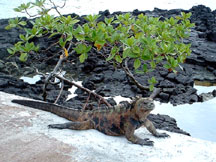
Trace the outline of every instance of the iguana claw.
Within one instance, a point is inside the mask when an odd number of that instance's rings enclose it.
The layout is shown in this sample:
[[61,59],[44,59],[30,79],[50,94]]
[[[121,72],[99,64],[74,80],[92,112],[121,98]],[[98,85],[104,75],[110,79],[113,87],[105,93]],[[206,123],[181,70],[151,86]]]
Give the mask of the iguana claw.
[[149,146],[153,146],[154,142],[149,140],[148,138],[144,139],[141,139],[137,141],[137,145],[138,144],[142,146],[144,145]]
[[159,133],[154,136],[160,138],[170,137],[168,134],[164,133]]

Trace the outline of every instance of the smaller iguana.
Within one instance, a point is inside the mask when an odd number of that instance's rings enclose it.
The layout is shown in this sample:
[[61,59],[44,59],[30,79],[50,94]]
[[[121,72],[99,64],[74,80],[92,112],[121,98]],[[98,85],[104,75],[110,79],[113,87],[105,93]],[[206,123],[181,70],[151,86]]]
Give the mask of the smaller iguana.
[[71,121],[63,124],[52,124],[48,126],[49,128],[66,129],[80,130],[95,129],[105,134],[113,136],[119,136],[124,135],[130,141],[135,144],[153,146],[153,142],[148,139],[142,139],[134,135],[134,131],[141,126],[145,126],[148,130],[150,132],[156,137],[168,137],[167,133],[158,133],[155,128],[151,121],[146,118],[152,110],[153,110],[155,106],[151,97],[146,98],[140,98],[135,100],[130,103],[124,104],[120,104],[108,109],[100,109],[86,110],[82,110],[74,109],[53,104],[44,102],[27,100],[12,100],[13,103],[17,103],[23,105],[50,112],[67,119]]

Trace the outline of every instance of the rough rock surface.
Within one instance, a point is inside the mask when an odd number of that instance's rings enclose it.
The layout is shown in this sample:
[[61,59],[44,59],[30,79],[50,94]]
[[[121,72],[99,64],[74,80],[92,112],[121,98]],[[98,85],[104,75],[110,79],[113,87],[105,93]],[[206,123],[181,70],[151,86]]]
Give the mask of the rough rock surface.
[[[44,99],[42,97],[43,90],[42,92],[43,84],[42,82],[39,82],[39,84],[31,84],[27,83],[20,79],[16,79],[16,78],[9,75],[4,75],[0,74],[0,91],[2,91],[13,94],[19,95],[25,97],[33,98],[34,99],[40,100]],[[50,102],[54,102],[58,95],[60,90],[61,89],[57,87],[52,85],[49,85],[47,88],[47,101]],[[61,98],[59,99],[59,103],[62,103],[68,95],[71,92],[66,91],[67,89],[63,91],[62,94]]]

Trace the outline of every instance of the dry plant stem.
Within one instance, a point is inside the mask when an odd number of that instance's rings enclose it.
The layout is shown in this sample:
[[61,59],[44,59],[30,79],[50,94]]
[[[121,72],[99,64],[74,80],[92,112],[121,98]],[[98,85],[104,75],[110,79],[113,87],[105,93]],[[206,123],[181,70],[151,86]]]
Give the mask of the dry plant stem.
[[128,67],[128,59],[126,58],[124,62],[124,65],[122,65],[123,70],[127,73],[125,74],[128,75],[132,81],[133,81],[136,86],[142,90],[149,90],[149,87],[148,86],[144,86],[139,83],[135,78],[131,72]]
[[57,103],[63,91],[64,87],[64,81],[62,81],[61,84],[61,89],[59,94],[54,103],[55,105]]
[[31,18],[35,18],[34,17],[38,16],[38,14],[33,15],[29,14],[30,13],[26,10],[28,9],[25,9],[25,13]]
[[[43,88],[43,95],[42,96],[44,101],[46,101],[46,95],[47,97],[46,88],[47,86],[53,76],[54,73],[55,75],[58,71],[62,63],[62,62],[66,60],[66,58],[63,52],[63,51],[61,52],[63,53],[60,57],[60,59],[59,59],[57,64],[52,72],[46,77],[45,82]],[[70,43],[67,49],[67,51],[69,51],[72,45],[72,43]]]
[[66,0],[64,2],[63,6],[62,7],[58,6],[56,6],[54,2],[52,0],[48,0],[50,1],[51,4],[52,2],[53,7],[51,8],[56,10],[56,12],[60,15],[58,16],[62,16],[58,9],[59,8],[63,8],[65,6],[66,2]]
[[[128,67],[128,63],[127,65],[128,59],[125,59],[125,66],[122,65],[123,70],[126,72],[126,73],[132,80],[137,86],[139,88],[143,90],[149,90],[149,87],[148,86],[144,86],[139,83],[134,77],[132,73],[130,71]],[[160,92],[162,90],[159,88],[154,88],[154,90],[150,96],[150,98],[154,99]]]
[[150,98],[154,99],[161,91],[161,88],[154,88],[154,90],[150,96]]
[[49,47],[44,50],[41,51],[45,52],[48,51],[48,50],[59,43],[59,41],[52,43]]
[[56,74],[62,63],[66,58],[65,58],[63,54],[60,56],[60,58],[57,64],[52,72],[46,77],[45,82],[43,88],[43,93],[42,97],[43,95],[43,100],[46,101],[46,95],[47,97],[46,88],[50,80],[53,76],[53,74]]
[[83,106],[82,110],[84,111],[86,108],[88,102],[90,98],[91,94],[90,93],[84,105]]
[[66,83],[73,85],[76,87],[81,89],[87,92],[91,95],[91,94],[98,98],[100,101],[109,107],[112,107],[103,97],[92,91],[77,84],[72,81],[69,80],[63,77],[56,74],[53,75],[53,76],[60,80],[62,80]]

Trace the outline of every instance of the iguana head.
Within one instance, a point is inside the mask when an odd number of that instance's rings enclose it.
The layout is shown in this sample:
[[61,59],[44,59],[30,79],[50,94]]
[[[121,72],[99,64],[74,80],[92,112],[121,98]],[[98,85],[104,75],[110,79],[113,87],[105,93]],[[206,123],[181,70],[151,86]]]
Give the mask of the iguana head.
[[153,110],[155,106],[153,102],[153,99],[151,98],[141,98],[137,100],[135,104],[136,115],[138,116],[140,120],[145,120],[149,113]]

